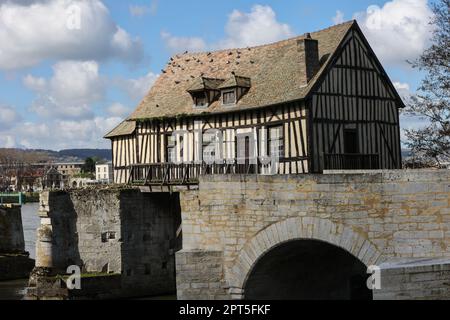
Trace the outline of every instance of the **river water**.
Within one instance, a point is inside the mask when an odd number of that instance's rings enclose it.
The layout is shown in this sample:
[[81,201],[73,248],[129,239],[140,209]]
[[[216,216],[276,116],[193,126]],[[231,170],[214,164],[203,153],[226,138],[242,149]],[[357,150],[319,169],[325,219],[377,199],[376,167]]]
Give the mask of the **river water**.
[[[30,204],[26,204],[22,206],[22,220],[24,232],[25,244],[25,250],[29,252],[32,259],[35,259],[35,254],[36,232],[40,222],[38,215],[38,211],[39,203],[32,203]],[[28,282],[28,279],[21,280],[9,281],[4,282],[0,282],[0,300],[18,300],[22,299],[24,292]]]

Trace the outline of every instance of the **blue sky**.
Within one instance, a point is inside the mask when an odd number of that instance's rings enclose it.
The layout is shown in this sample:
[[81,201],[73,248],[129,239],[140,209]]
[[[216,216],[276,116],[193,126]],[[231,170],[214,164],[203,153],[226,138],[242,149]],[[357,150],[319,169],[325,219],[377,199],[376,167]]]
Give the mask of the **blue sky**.
[[[416,89],[421,76],[416,70],[412,70],[404,60],[414,60],[429,44],[431,12],[427,0],[401,0],[383,1],[379,0],[259,1],[216,1],[134,0],[128,1],[106,0],[7,0],[0,3],[0,147],[43,148],[59,149],[77,147],[108,147],[109,143],[101,137],[133,110],[150,87],[172,53],[187,50],[212,50],[229,46],[246,46],[266,43],[328,27],[334,24],[356,18],[401,94],[405,96]],[[415,120],[405,120],[404,127],[417,125]]]

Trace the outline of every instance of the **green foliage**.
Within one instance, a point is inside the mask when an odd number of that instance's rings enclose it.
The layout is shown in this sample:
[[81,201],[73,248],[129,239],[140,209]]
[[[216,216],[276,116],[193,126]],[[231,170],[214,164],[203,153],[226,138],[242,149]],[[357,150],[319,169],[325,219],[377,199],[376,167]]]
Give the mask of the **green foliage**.
[[405,130],[406,135],[408,139],[407,145],[411,150],[415,158],[423,162],[427,162],[433,160],[438,163],[443,160],[445,161],[450,159],[450,44],[450,0],[438,0],[433,5],[434,17],[433,24],[435,28],[434,30],[431,47],[425,51],[419,59],[413,63],[414,67],[426,73],[417,94],[409,104],[406,112],[411,115],[418,116],[428,124],[424,128]]
[[85,162],[82,168],[82,173],[85,174],[93,174],[95,173],[96,163],[96,158],[98,161],[98,158],[94,157],[89,157],[85,159]]

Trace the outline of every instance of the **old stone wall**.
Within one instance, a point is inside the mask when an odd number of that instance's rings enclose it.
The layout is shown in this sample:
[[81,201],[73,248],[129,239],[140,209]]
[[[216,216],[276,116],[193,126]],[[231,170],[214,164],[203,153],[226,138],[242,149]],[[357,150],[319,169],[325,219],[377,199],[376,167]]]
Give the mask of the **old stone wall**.
[[21,206],[15,205],[5,205],[0,207],[0,281],[7,280],[11,280],[27,278],[34,265],[34,260],[29,258],[29,253],[25,251],[25,245],[24,236],[21,213]]
[[374,295],[376,300],[403,300],[407,299],[434,300],[450,300],[450,259],[418,259],[420,260],[402,261],[394,263],[387,263],[381,266],[381,286],[382,290],[375,290]]
[[[177,194],[146,194],[134,189],[112,188],[105,187],[56,192],[44,192],[41,196],[40,212],[41,224],[38,232],[36,268],[51,269],[53,274],[64,274],[68,266],[76,265],[82,268],[83,274],[97,275],[103,279],[102,284],[107,280],[106,274],[114,274],[121,275],[121,286],[117,293],[120,297],[149,295],[170,293],[175,291],[175,262],[173,248],[176,230],[179,224],[179,202]],[[110,277],[116,285],[117,277]],[[78,297],[83,294],[77,292],[73,295]],[[89,296],[93,290],[91,284]]]
[[[189,264],[189,256],[199,255],[197,251],[221,253],[222,274],[220,284],[222,294],[230,298],[242,298],[245,281],[256,262],[267,252],[278,244],[297,239],[315,239],[327,242],[345,249],[368,266],[398,259],[450,258],[450,170],[437,171],[387,171],[372,173],[288,176],[211,176],[202,178],[198,191],[184,192],[181,197],[183,228],[183,251],[177,255],[184,260],[177,264],[177,274],[183,273],[184,261]],[[179,298],[200,299],[211,296],[211,283],[204,274],[205,282],[199,284],[196,279],[194,288],[188,277],[183,276],[178,282]],[[218,258],[212,262],[217,271]],[[210,277],[217,278],[216,271]],[[220,294],[214,288],[214,295]],[[196,268],[191,264],[188,268]]]
[[23,230],[21,212],[21,206],[0,206],[0,253],[12,253],[23,252],[25,249],[24,235]]

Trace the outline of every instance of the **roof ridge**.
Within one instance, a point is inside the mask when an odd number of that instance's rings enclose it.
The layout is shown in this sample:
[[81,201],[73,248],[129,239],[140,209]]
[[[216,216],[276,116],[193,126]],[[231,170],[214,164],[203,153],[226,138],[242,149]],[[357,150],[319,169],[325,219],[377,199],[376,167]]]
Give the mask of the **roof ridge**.
[[[304,35],[300,35],[294,36],[289,38],[268,43],[254,46],[241,47],[231,48],[227,48],[216,50],[205,51],[178,53],[171,56],[170,58],[175,59],[185,58],[191,56],[205,54],[209,54],[218,53],[236,50],[240,50],[257,49],[271,46],[283,43],[285,42],[289,42],[296,39],[304,38],[306,33],[302,34]],[[310,32],[308,32],[312,34],[322,32],[339,27],[346,25],[352,25],[357,21],[354,19],[322,29]]]
[[[332,26],[312,33],[313,39],[319,40],[319,54],[323,57],[328,56],[326,62],[311,81],[306,84],[303,78],[297,76],[303,71],[304,56],[298,54],[296,39],[304,39],[306,34],[268,44],[261,45],[249,50],[243,49],[223,49],[215,52],[187,53],[174,56],[166,67],[164,74],[159,77],[148,93],[141,101],[129,118],[134,119],[146,119],[164,117],[171,117],[181,114],[201,114],[239,111],[303,99],[307,96],[324,71],[347,34],[357,25],[355,21],[351,21]],[[192,98],[188,93],[190,88],[194,88],[198,80],[198,87],[203,86],[199,78],[225,79],[225,84],[238,82],[244,85],[249,77],[252,83],[250,89],[239,101],[234,109],[224,109],[219,101],[215,101],[207,110],[192,109]],[[215,80],[204,80],[206,84],[219,83]],[[131,130],[131,124],[122,129]],[[234,78],[229,74],[234,72]]]

